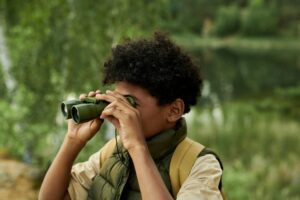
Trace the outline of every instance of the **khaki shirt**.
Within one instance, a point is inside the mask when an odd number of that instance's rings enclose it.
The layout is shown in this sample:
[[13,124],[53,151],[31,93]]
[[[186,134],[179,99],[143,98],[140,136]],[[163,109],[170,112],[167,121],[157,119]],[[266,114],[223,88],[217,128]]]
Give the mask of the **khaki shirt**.
[[[222,198],[218,185],[222,174],[222,170],[219,163],[215,157],[211,154],[207,154],[207,155],[199,157],[192,168],[191,172],[182,186],[179,191],[177,196],[177,200],[193,200],[198,199],[221,200]],[[74,165],[71,172],[71,178],[70,183],[68,189],[69,194],[72,200],[78,200],[87,199],[88,191],[92,183],[93,177],[99,173],[100,160],[100,156],[101,150],[94,154],[85,162],[79,163]]]

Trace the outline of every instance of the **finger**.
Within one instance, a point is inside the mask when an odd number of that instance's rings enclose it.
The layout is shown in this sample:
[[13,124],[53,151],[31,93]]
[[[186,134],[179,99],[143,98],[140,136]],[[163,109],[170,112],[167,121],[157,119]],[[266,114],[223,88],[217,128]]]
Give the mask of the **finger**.
[[105,95],[101,93],[97,93],[95,96],[96,99],[100,100],[104,100],[110,102],[103,96]]
[[120,124],[118,119],[111,114],[118,108],[114,105],[112,106],[108,107],[107,106],[101,114],[100,119],[105,119],[112,123],[115,127],[115,128],[119,129],[120,128]]
[[119,120],[123,120],[126,115],[126,113],[120,106],[112,105],[114,106],[106,107],[101,114],[100,118],[106,118],[112,116],[115,118],[117,118]]
[[90,91],[88,95],[88,96],[92,97],[90,96],[95,96],[97,94],[93,91]]
[[101,119],[103,119],[109,116],[116,108],[116,106],[111,104],[109,104],[109,105],[105,107],[100,116]]
[[119,120],[114,117],[110,116],[106,118],[109,122],[113,124],[113,125],[118,131],[120,129],[120,125]]
[[97,118],[93,120],[90,124],[90,132],[92,133],[97,132],[100,128],[103,122],[104,121],[99,118]]
[[106,101],[111,103],[112,102],[116,101],[117,98],[111,95],[103,94],[96,94],[96,96],[95,96],[97,99]]
[[106,93],[108,95],[114,96],[116,98],[124,100],[122,101],[127,101],[125,97],[121,94],[115,91],[107,90]]
[[117,101],[118,101],[124,105],[127,105],[127,107],[132,107],[132,106],[129,102],[127,98],[121,94],[115,91],[113,91],[107,90],[106,93],[106,95],[111,96],[113,100],[114,98],[116,102]]
[[98,88],[95,92],[96,94],[100,94],[101,92]]
[[[121,111],[125,113],[127,113],[134,112],[134,108],[127,102],[126,101],[119,98],[117,98],[107,106],[103,111],[108,110],[112,111],[116,109]],[[113,98],[115,98],[114,96]]]
[[[109,95],[111,95],[118,99],[122,100],[124,102],[128,105],[130,105],[130,106],[135,108],[136,106],[136,99],[135,97],[130,95],[131,94],[126,95],[122,95],[122,94],[116,91],[112,91],[108,90],[105,92]],[[130,96],[132,99],[129,99]],[[133,101],[131,100],[133,99]]]
[[87,98],[87,94],[82,93],[84,94],[80,94],[79,99],[81,100],[85,98],[86,96]]

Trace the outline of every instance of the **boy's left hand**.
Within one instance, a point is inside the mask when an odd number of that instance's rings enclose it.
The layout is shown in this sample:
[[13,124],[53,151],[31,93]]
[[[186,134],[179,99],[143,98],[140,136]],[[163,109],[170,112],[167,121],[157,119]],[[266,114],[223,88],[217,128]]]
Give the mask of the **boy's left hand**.
[[109,120],[113,124],[117,130],[120,136],[123,143],[124,148],[126,148],[129,152],[134,149],[139,147],[146,148],[146,143],[142,125],[139,111],[130,104],[124,96],[119,93],[115,91],[107,91],[106,94],[97,94],[95,98],[111,102],[103,111],[100,117],[101,118]]

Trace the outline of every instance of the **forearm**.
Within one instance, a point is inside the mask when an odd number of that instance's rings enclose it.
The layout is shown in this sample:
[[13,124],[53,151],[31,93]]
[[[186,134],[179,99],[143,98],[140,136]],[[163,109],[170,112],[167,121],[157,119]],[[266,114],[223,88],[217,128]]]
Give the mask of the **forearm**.
[[164,200],[173,199],[166,186],[162,179],[160,174],[147,148],[141,148],[130,152],[134,165],[138,180],[139,185],[143,200]]
[[69,184],[70,178],[70,174],[73,163],[81,149],[83,148],[84,144],[76,142],[74,139],[71,139],[66,136],[64,141],[58,153],[50,167],[43,181],[40,191],[39,195],[39,199],[43,200],[48,199],[63,199],[67,193],[67,189]]

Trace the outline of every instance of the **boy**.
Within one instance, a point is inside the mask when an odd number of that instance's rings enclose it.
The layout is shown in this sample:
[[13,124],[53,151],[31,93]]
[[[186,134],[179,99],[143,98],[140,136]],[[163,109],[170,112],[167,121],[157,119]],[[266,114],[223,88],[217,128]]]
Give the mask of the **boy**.
[[[127,41],[113,49],[111,58],[104,63],[104,84],[115,83],[115,90],[102,93],[98,90],[87,94],[110,103],[98,118],[82,124],[75,124],[72,120],[68,120],[68,130],[62,145],[55,159],[47,172],[40,191],[39,199],[151,199],[155,200],[180,199],[188,200],[193,199],[222,199],[219,188],[222,172],[220,164],[214,155],[208,154],[198,157],[188,177],[181,187],[177,196],[173,193],[169,172],[171,158],[177,146],[186,136],[186,124],[182,115],[190,111],[190,106],[195,105],[201,92],[202,80],[195,65],[188,55],[184,53],[164,35],[160,33],[156,33],[153,39],[147,40]],[[113,124],[119,136],[116,147],[109,158],[102,163],[99,158],[104,148],[92,155],[88,161],[72,166],[76,157],[85,145],[96,133],[101,127],[104,118]],[[126,99],[128,95],[133,96],[136,106],[131,106]],[[81,99],[87,95],[81,95]]]

